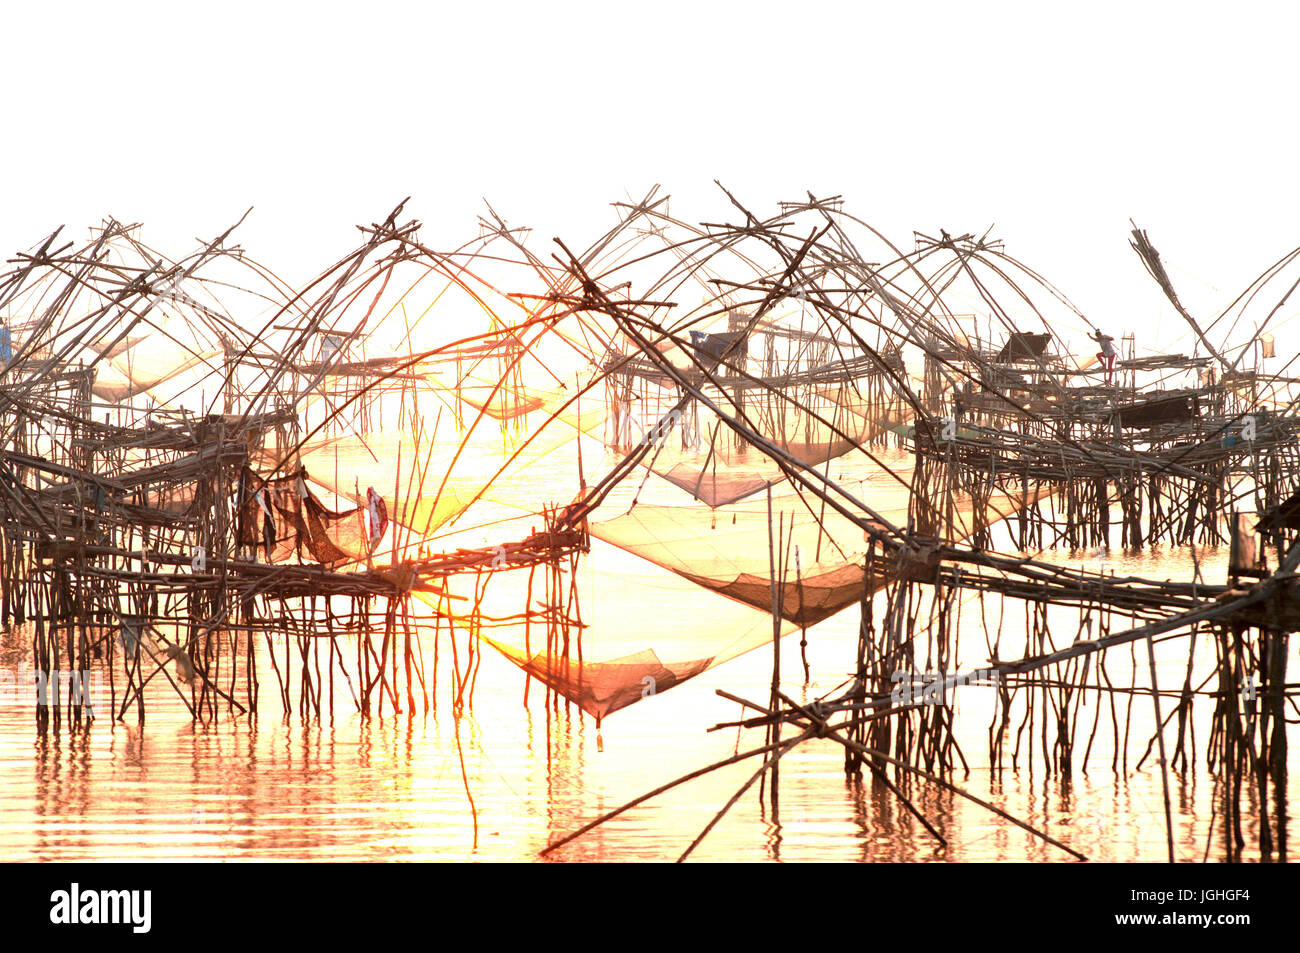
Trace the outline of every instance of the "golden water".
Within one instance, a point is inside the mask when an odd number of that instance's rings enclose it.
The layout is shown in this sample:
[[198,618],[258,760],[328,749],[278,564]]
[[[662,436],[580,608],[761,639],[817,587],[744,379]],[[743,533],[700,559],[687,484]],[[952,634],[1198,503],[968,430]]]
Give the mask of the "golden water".
[[[154,694],[144,727],[100,717],[87,733],[38,734],[32,702],[8,697],[0,710],[0,860],[535,860],[546,843],[661,783],[762,741],[761,732],[707,731],[712,724],[738,718],[738,706],[715,695],[718,688],[760,701],[767,697],[772,659],[768,649],[755,651],[607,718],[600,731],[575,709],[548,714],[534,684],[530,709],[522,706],[524,675],[486,648],[472,710],[457,720],[449,711],[447,684],[439,685],[436,713],[363,719],[337,685],[335,713],[313,724],[282,717],[273,683],[264,684],[259,718],[224,717],[215,725],[194,725],[177,698]],[[779,814],[759,799],[756,785],[692,855],[699,860],[998,861],[1067,860],[1069,856],[966,800],[923,784],[912,787],[913,796],[950,843],[942,850],[890,795],[845,780],[841,747],[821,740],[804,744],[781,762]],[[957,696],[959,737],[971,770],[955,782],[1099,861],[1164,860],[1166,852],[1161,778],[1153,760],[1134,770],[1153,725],[1149,697],[1136,696],[1128,767],[1112,771],[1109,721],[1104,717],[1085,774],[1077,765],[1072,778],[1045,777],[1041,753],[996,777],[986,768],[991,689],[970,687]],[[557,860],[674,860],[757,765],[750,761],[707,775],[629,812],[552,855]],[[804,685],[797,633],[782,642],[785,692],[809,700],[840,685],[852,663],[858,616],[853,608],[810,631],[807,655],[813,677]],[[1215,789],[1200,757],[1197,772],[1171,777],[1177,855],[1182,861],[1221,856],[1220,835],[1211,831]],[[1054,556],[1159,578],[1188,578],[1192,567],[1186,550],[1164,550],[1124,557],[1097,553]],[[655,616],[662,591],[631,581],[593,598],[616,601],[621,613]],[[967,668],[984,663],[984,631],[972,601],[963,609],[960,662]],[[1161,644],[1161,688],[1181,685],[1187,639]],[[532,469],[532,492],[548,478],[563,486],[571,462]],[[689,605],[702,628],[719,596],[699,590]],[[1112,652],[1107,667],[1118,684],[1127,684],[1128,647]],[[3,644],[3,662],[10,670],[27,660],[28,647],[11,639]],[[1222,579],[1222,553],[1200,556],[1208,582]],[[1006,622],[1004,645],[1023,645],[1023,624]],[[1197,744],[1206,743],[1208,702],[1199,700]],[[1200,635],[1198,671],[1213,663],[1213,645]],[[590,560],[627,559],[596,542]],[[1086,706],[1081,738],[1093,721]]]

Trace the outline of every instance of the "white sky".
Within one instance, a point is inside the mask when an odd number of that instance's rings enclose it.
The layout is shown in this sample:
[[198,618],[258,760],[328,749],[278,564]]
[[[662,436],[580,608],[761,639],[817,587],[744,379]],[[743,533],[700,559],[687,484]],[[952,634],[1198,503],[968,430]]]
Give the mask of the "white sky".
[[554,234],[582,246],[613,221],[608,203],[662,182],[676,215],[700,222],[727,214],[714,177],[761,213],[805,193],[844,194],[848,209],[910,247],[911,231],[983,232],[991,223],[1009,251],[1053,280],[1101,327],[1141,329],[1170,311],[1128,244],[1129,217],[1148,230],[1192,313],[1212,317],[1267,265],[1300,243],[1296,165],[1296,5],[1047,3],[719,4],[695,3],[462,5],[388,4],[21,4],[4,10],[3,144],[0,148],[0,251],[26,248],[60,223],[78,240],[105,215],[145,223],[144,239],[177,257],[255,208],[236,236],[249,252],[293,282],[303,280],[355,246],[355,223],[377,220],[405,195],[429,245],[451,247],[475,235],[484,196],[513,224],[531,225],[540,251]]

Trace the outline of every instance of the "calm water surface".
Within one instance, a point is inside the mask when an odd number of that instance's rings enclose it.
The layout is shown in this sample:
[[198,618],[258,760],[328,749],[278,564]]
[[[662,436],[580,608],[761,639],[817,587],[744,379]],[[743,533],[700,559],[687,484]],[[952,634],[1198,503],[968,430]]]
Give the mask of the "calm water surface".
[[[439,684],[437,712],[363,719],[343,700],[317,724],[282,718],[273,686],[263,686],[260,717],[227,717],[213,725],[194,725],[177,699],[155,694],[144,727],[100,717],[88,732],[37,735],[33,705],[10,701],[0,708],[0,860],[458,860],[535,861],[546,843],[655,786],[762,741],[761,732],[706,729],[739,716],[739,706],[714,694],[718,688],[760,701],[768,695],[772,652],[754,651],[607,718],[600,731],[576,710],[547,713],[534,684],[530,708],[523,707],[523,673],[485,648],[472,710],[457,720],[448,709],[449,685]],[[845,780],[841,747],[810,741],[782,760],[778,815],[751,789],[692,855],[702,861],[1064,861],[1068,855],[962,798],[923,784],[911,793],[950,843],[942,850],[891,796]],[[1135,770],[1153,723],[1148,696],[1134,702],[1134,735],[1128,765],[1112,771],[1108,716],[1104,716],[1087,766],[1068,779],[1045,776],[1041,755],[995,777],[986,766],[992,689],[972,687],[957,698],[958,737],[971,770],[956,782],[1099,861],[1164,860],[1166,851],[1161,774],[1151,762]],[[757,766],[746,761],[696,780],[615,819],[552,855],[553,860],[674,860]],[[797,635],[782,642],[786,693],[810,699],[837,687],[851,668],[858,613],[852,608],[809,632],[810,682],[804,683]],[[1214,782],[1205,771],[1171,779],[1178,858],[1200,861],[1213,828]],[[1190,577],[1190,553],[1167,550],[1129,556],[1102,553],[1054,554],[1052,558],[1162,578]],[[652,617],[662,609],[663,590],[644,582],[669,575],[647,565],[625,584],[590,597],[615,601],[619,612]],[[960,662],[978,667],[987,655],[977,600],[968,600],[962,615]],[[1161,645],[1161,687],[1175,687],[1182,682],[1187,639]],[[719,597],[701,590],[685,608],[705,627]],[[630,558],[596,542],[590,559],[618,570]],[[1206,581],[1222,581],[1224,556],[1210,551],[1200,555]],[[1131,654],[1125,647],[1110,654],[1107,670],[1123,685]],[[28,648],[12,637],[2,646],[6,666],[20,665]],[[1023,645],[1023,621],[1003,618],[1004,644]],[[1213,664],[1213,644],[1200,635],[1199,671]],[[1201,702],[1197,743],[1205,744],[1208,706]],[[571,463],[550,462],[555,477]]]

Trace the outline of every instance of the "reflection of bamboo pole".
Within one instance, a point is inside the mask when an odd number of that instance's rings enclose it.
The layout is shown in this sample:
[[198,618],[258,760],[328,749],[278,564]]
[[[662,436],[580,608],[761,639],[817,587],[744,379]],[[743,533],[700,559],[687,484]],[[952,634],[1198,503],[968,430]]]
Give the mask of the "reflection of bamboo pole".
[[879,751],[874,751],[849,740],[838,734],[837,726],[828,725],[825,718],[820,718],[782,694],[781,699],[812,722],[820,737],[827,737],[847,747],[853,747],[863,754],[876,756],[887,762],[969,800],[1081,860],[1087,860],[1086,856],[992,804],[970,793],[939,776]]
[[[539,856],[545,856],[602,824],[651,799],[665,792],[720,768],[728,766],[761,754],[765,755],[779,748],[781,744],[766,744],[757,748],[731,756],[691,772],[656,788],[625,803],[619,807],[602,815],[567,835],[550,843],[539,852]],[[785,744],[792,744],[801,739],[793,738]]]
[[[773,625],[773,655],[771,685],[772,706],[775,706],[780,686],[780,643],[782,612],[781,594],[784,588],[782,579],[779,585],[776,564],[776,554],[782,542],[784,523],[781,513],[781,531],[774,542],[773,536],[771,490],[770,485],[767,489],[767,518],[771,596],[771,610]],[[776,762],[781,749],[777,748],[777,753],[764,763],[770,765],[772,778],[770,799],[774,816],[778,809],[779,799],[778,789],[779,779],[779,768]],[[780,745],[780,723],[773,723],[770,729],[769,742]],[[760,775],[756,774],[750,783]]]
[[771,791],[774,815],[774,821],[777,802],[777,783],[776,774],[779,769],[779,760],[785,754],[794,749],[806,734],[787,741],[783,744],[779,741],[779,723],[774,723],[773,730],[777,736],[773,743],[773,748],[768,754],[758,769],[729,799],[678,858],[678,862],[684,862],[699,844],[746,791],[766,772],[770,770],[773,776]]
[[1175,862],[1173,826],[1169,790],[1168,770],[1163,733],[1163,722],[1161,717],[1154,650],[1152,639],[1146,639],[1152,689],[1151,693],[1154,712],[1161,771],[1163,798],[1167,833],[1168,860],[1171,864]]

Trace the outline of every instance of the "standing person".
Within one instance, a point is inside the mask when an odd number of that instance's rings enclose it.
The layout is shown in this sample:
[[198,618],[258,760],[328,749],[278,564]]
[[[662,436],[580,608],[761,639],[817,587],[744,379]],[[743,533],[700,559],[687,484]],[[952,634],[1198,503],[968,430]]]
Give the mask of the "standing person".
[[1091,336],[1099,343],[1100,349],[1097,355],[1106,372],[1106,384],[1114,384],[1114,370],[1117,354],[1113,346],[1113,337],[1103,334],[1098,328]]

